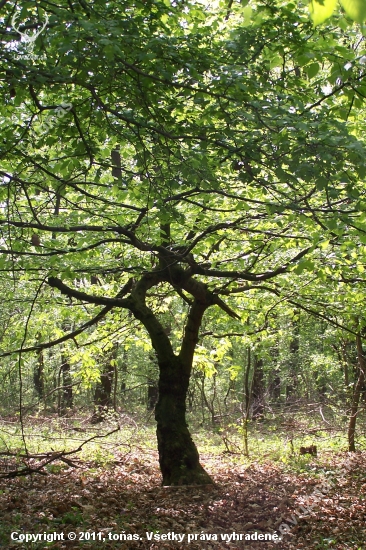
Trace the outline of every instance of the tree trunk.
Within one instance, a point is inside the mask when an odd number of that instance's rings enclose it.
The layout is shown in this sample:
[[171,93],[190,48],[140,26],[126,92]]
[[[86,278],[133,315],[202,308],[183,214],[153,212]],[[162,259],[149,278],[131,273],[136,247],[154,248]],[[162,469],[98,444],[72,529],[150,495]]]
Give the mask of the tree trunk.
[[346,347],[345,343],[342,343],[341,352],[341,356],[343,360],[344,378],[345,386],[348,392],[350,383],[349,380],[349,370],[348,359],[346,351]]
[[124,347],[122,355],[121,372],[121,383],[120,388],[123,395],[123,399],[125,399],[126,386],[127,372],[127,352],[125,348]]
[[252,395],[253,409],[252,416],[253,420],[263,419],[264,413],[264,380],[263,363],[263,359],[259,359],[256,355],[254,361],[254,368],[252,386]]
[[117,411],[117,398],[118,378],[118,367],[117,363],[118,347],[118,343],[115,343],[114,347],[113,360],[113,378],[114,382],[113,393],[113,403],[112,403],[114,412],[115,411]]
[[365,380],[366,363],[365,358],[362,347],[362,340],[359,332],[356,336],[357,352],[358,360],[359,376],[355,386],[352,400],[351,409],[351,413],[349,421],[348,432],[348,443],[350,452],[355,452],[355,435],[356,421],[358,412],[358,408],[361,395]]
[[158,388],[158,384],[156,372],[157,358],[156,353],[153,352],[149,354],[150,362],[148,375],[147,386],[147,411],[153,411],[157,402],[159,389]]
[[292,321],[293,331],[292,338],[290,342],[290,346],[288,363],[288,367],[290,382],[286,387],[286,399],[293,397],[296,392],[298,383],[297,382],[298,365],[299,343],[299,322],[298,318]]
[[107,360],[104,365],[100,375],[100,380],[97,384],[94,395],[94,405],[95,409],[91,422],[94,423],[102,422],[104,419],[105,413],[112,404],[112,391],[113,377],[115,368],[114,366],[115,364],[113,359],[111,360]]
[[248,423],[249,419],[250,405],[251,393],[249,383],[249,378],[251,367],[251,350],[248,346],[247,353],[247,362],[244,374],[243,395],[244,398],[243,403],[243,420],[242,418],[243,426],[243,434],[244,450],[245,456],[249,456],[248,441]]
[[147,403],[147,410],[149,411],[153,411],[155,407],[158,397],[158,393],[159,391],[156,382],[149,378],[148,382]]
[[160,375],[159,380],[159,397],[155,409],[155,418],[157,422],[157,436],[160,468],[163,478],[163,485],[210,484],[212,480],[200,464],[198,452],[189,432],[186,420],[186,399],[188,390],[190,374],[190,366],[185,365],[178,356],[166,361],[159,360]]
[[59,405],[59,416],[64,415],[67,411],[68,407],[70,410],[73,406],[73,400],[72,381],[70,371],[70,365],[66,357],[63,354],[61,358],[62,363],[60,369],[60,379],[62,374],[62,385],[60,398]]
[[230,378],[227,391],[226,392],[224,399],[224,403],[225,411],[227,414],[229,410],[228,400],[232,401],[231,400],[231,396],[234,391],[234,379]]
[[278,400],[281,396],[281,383],[280,372],[278,368],[279,358],[279,344],[276,344],[271,350],[273,365],[271,372],[269,385],[268,387],[268,391],[271,399]]
[[129,307],[136,318],[142,322],[149,333],[158,360],[159,372],[159,395],[155,410],[155,418],[157,422],[157,437],[159,456],[159,462],[164,485],[208,484],[213,482],[200,464],[198,452],[189,432],[186,420],[186,400],[192,368],[194,352],[204,312],[212,302],[206,300],[206,287],[202,286],[202,300],[195,299],[190,308],[186,323],[181,348],[178,356],[174,353],[173,348],[166,331],[156,316],[145,304],[146,291],[155,284],[155,275],[149,275],[139,280],[131,294],[132,298]]
[[44,398],[45,391],[44,390],[44,361],[43,350],[37,351],[37,362],[34,368],[33,377],[35,389],[40,400]]
[[215,418],[214,399],[211,400],[211,404],[206,395],[205,386],[206,376],[204,372],[202,372],[201,375],[201,394],[204,405],[206,406],[210,413],[212,426],[215,426]]

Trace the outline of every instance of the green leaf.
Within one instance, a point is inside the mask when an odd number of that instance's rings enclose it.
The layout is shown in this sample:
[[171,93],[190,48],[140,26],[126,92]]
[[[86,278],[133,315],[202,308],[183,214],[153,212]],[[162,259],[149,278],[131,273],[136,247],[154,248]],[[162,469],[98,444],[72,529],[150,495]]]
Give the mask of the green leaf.
[[304,271],[310,271],[310,272],[314,271],[315,267],[315,265],[313,261],[309,260],[304,260],[299,263],[294,270],[294,271],[296,274],[300,274]]
[[314,78],[312,77],[316,76],[320,69],[320,65],[317,63],[313,63],[306,67],[306,72],[309,79]]
[[346,13],[350,18],[359,23],[363,23],[366,18],[366,0],[339,0]]
[[309,5],[309,9],[314,26],[316,26],[322,23],[331,16],[335,8],[337,0],[312,0]]
[[243,14],[244,21],[242,24],[243,27],[249,26],[251,24],[252,10],[253,12],[252,8],[253,7],[247,6],[242,9],[242,16]]
[[276,67],[280,67],[282,66],[284,62],[282,57],[278,55],[276,56],[270,61],[270,65],[269,65],[271,69]]

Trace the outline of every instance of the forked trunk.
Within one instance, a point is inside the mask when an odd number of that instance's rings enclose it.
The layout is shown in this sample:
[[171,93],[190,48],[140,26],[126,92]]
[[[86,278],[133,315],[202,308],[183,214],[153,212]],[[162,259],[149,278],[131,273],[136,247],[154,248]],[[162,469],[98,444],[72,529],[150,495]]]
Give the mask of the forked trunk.
[[201,485],[214,483],[200,464],[198,452],[189,432],[186,420],[186,400],[192,367],[194,352],[203,315],[210,303],[205,302],[206,287],[202,285],[202,299],[193,301],[188,314],[179,355],[175,354],[166,330],[155,315],[145,304],[146,291],[157,283],[153,275],[142,277],[133,290],[131,302],[129,306],[136,318],[142,322],[149,333],[153,347],[156,353],[159,368],[158,399],[155,409],[155,418],[157,422],[157,437],[160,467],[164,485]]
[[157,436],[160,468],[163,478],[163,485],[182,485],[213,484],[212,480],[199,462],[199,454],[189,432],[186,420],[186,399],[189,383],[190,367],[186,368],[179,357],[175,357],[165,362],[159,362],[160,375],[159,380],[159,396],[155,411],[155,416],[157,423]]

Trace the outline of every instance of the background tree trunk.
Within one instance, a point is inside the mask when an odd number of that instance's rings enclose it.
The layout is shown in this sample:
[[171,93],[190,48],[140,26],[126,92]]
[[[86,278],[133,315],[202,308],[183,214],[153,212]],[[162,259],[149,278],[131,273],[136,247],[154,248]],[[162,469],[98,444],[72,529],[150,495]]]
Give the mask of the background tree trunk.
[[126,388],[127,368],[127,352],[124,346],[122,354],[121,371],[121,381],[120,388],[123,395],[123,400],[125,397]]
[[259,359],[256,355],[254,361],[254,366],[252,386],[252,401],[253,405],[252,416],[253,420],[263,418],[264,414],[264,382],[263,363],[263,359]]
[[358,411],[359,403],[361,395],[365,380],[365,376],[366,364],[365,357],[363,353],[362,342],[361,334],[359,332],[356,337],[359,374],[358,379],[355,386],[351,406],[351,412],[349,421],[348,432],[348,444],[350,452],[355,452],[355,434],[356,422]]
[[37,351],[37,362],[34,368],[33,377],[34,385],[37,395],[41,401],[44,397],[44,359],[43,350]]
[[110,406],[112,405],[112,389],[114,373],[115,368],[113,360],[107,360],[103,367],[100,376],[100,380],[97,384],[94,395],[94,404],[95,410],[91,421],[94,423],[103,422],[105,414]]
[[299,336],[300,328],[299,319],[295,318],[292,322],[293,329],[292,338],[290,344],[289,362],[288,366],[290,375],[290,380],[286,387],[286,399],[293,398],[296,394],[298,381],[297,380],[298,371],[299,353]]
[[67,409],[72,409],[73,405],[73,400],[72,381],[70,371],[70,365],[66,357],[67,356],[62,355],[61,358],[62,363],[60,369],[60,375],[59,379],[61,379],[62,387],[60,395],[59,404],[59,416],[64,415],[67,411]]
[[250,407],[251,395],[251,390],[249,382],[251,366],[251,350],[248,346],[247,353],[247,362],[244,373],[243,388],[243,403],[242,408],[243,420],[242,418],[243,426],[243,432],[244,452],[246,456],[249,456],[248,441],[248,427]]

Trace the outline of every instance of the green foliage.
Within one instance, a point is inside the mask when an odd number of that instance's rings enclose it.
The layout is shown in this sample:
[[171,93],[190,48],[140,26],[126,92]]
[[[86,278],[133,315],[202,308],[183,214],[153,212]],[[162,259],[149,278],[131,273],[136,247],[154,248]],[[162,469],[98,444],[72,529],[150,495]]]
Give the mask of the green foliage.
[[346,13],[350,18],[359,23],[363,23],[366,18],[366,3],[362,0],[339,0]]
[[309,5],[311,17],[315,26],[322,23],[332,15],[337,4],[337,0],[322,0],[318,1],[316,0],[312,0]]
[[[309,6],[311,17],[315,26],[322,23],[332,15],[337,4],[337,0],[311,0]],[[361,24],[366,20],[366,2],[363,0],[340,0],[340,3],[346,14],[349,18]]]

